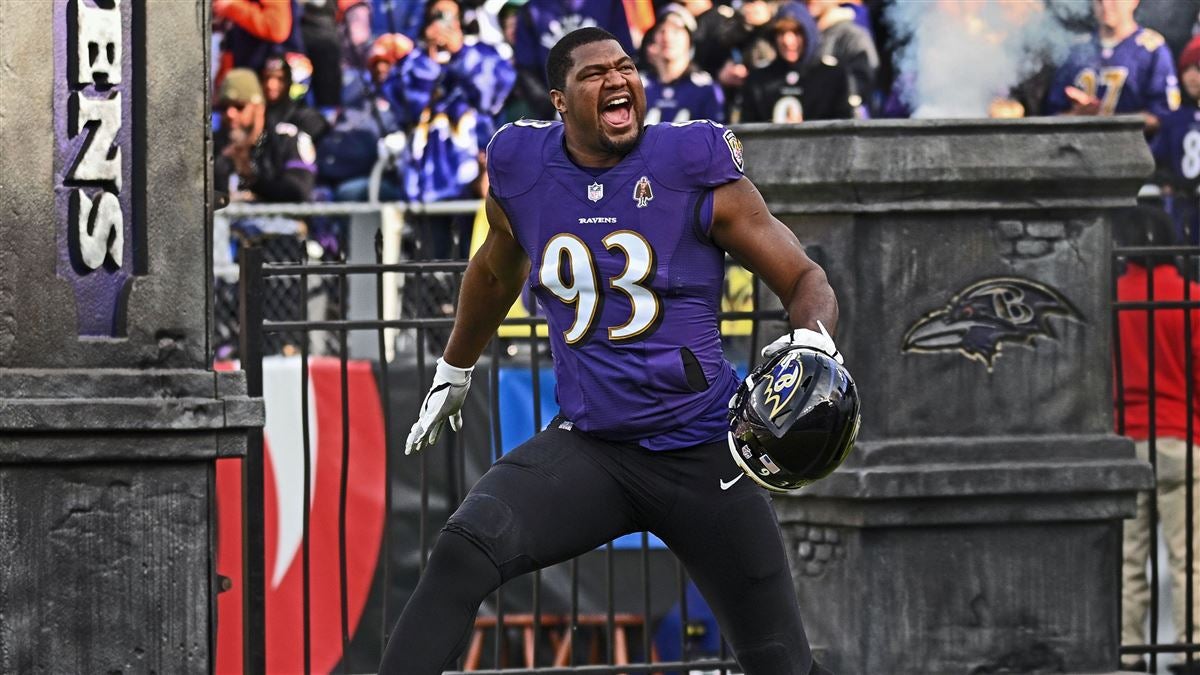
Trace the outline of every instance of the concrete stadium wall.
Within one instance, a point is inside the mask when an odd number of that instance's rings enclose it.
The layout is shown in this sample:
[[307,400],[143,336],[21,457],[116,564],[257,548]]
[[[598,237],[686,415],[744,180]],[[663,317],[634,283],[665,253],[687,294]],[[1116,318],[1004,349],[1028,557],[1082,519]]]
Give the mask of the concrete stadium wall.
[[247,429],[262,425],[262,402],[248,397],[242,374],[213,373],[210,364],[210,142],[208,136],[207,1],[147,3],[128,1],[49,0],[42,2],[5,2],[0,13],[0,277],[0,672],[82,673],[87,672],[207,672],[211,669],[214,597],[213,465],[216,457],[245,454]]
[[809,634],[819,657],[840,675],[1027,672],[1110,672],[1118,670],[1121,520],[1134,514],[1135,492],[1152,484],[1149,466],[1134,459],[1132,442],[1112,434],[1110,210],[1130,204],[1153,166],[1137,118],[812,123],[792,127],[751,125],[738,128],[750,175],[770,205],[825,267],[842,305],[838,344],[863,396],[863,423],[858,447],[840,471],[796,495],[776,499]]

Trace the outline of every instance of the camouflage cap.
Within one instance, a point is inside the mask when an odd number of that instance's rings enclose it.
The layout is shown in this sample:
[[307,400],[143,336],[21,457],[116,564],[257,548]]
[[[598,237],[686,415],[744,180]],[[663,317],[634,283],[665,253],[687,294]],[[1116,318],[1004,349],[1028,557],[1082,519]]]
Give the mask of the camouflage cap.
[[244,68],[234,68],[227,73],[221,85],[220,90],[219,100],[223,102],[248,103],[260,103],[264,101],[262,89],[258,76],[254,71]]

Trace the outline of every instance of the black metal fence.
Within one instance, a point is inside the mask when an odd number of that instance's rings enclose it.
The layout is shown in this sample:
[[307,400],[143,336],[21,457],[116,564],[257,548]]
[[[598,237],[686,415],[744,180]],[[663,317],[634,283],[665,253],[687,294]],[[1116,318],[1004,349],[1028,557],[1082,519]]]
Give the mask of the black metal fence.
[[[238,291],[239,352],[252,397],[263,395],[263,351],[277,351],[281,343],[292,344],[301,363],[301,426],[304,436],[303,505],[312,504],[308,388],[314,334],[327,337],[319,349],[339,359],[342,392],[346,392],[350,337],[355,332],[373,333],[376,351],[366,357],[374,363],[384,415],[386,471],[384,543],[372,594],[355,634],[351,635],[346,583],[346,507],[349,467],[356,460],[350,451],[349,424],[343,424],[338,531],[342,657],[339,672],[375,672],[387,635],[424,564],[438,529],[487,465],[502,455],[500,381],[501,368],[518,368],[530,372],[533,430],[549,421],[541,411],[541,372],[550,366],[548,341],[538,334],[541,318],[508,319],[506,337],[494,339],[477,369],[472,395],[474,436],[447,431],[436,447],[402,460],[404,442],[452,321],[441,298],[455,303],[466,261],[438,261],[383,264],[377,235],[375,264],[289,262],[265,262],[263,249],[251,245],[241,249]],[[510,582],[496,592],[481,611],[460,672],[489,673],[610,673],[714,671],[726,673],[737,666],[709,625],[694,619],[695,605],[689,613],[689,583],[683,566],[642,532],[636,545],[618,547],[613,543],[571,561]],[[263,436],[252,435],[244,470],[244,667],[246,673],[267,673],[266,647]],[[346,319],[346,302],[335,303],[336,312],[310,318],[310,293],[317,291],[348,299],[347,285],[357,276],[374,280],[376,304],[374,318]],[[721,319],[751,322],[746,334],[726,337],[726,352],[735,363],[749,364],[759,348],[759,322],[783,321],[781,311],[759,311],[757,283],[751,283],[752,309],[722,313]],[[303,632],[293,637],[304,653],[304,671],[310,673],[312,584],[329,582],[310,578],[310,512],[305,507],[300,561],[303,578]],[[400,319],[384,320],[385,278],[406,277],[402,292],[414,299]],[[669,613],[677,623],[675,658],[661,658],[658,619]],[[397,329],[405,346],[390,363],[386,357]],[[264,311],[279,306],[279,289],[285,289],[289,306],[271,316]],[[349,396],[342,394],[342,419],[349,420]]]
[[[1163,661],[1173,658],[1172,672],[1200,673],[1200,656],[1194,608],[1197,590],[1194,571],[1196,510],[1195,421],[1197,414],[1197,346],[1200,342],[1200,288],[1195,283],[1200,265],[1200,247],[1143,246],[1114,248],[1113,319],[1115,423],[1117,432],[1138,441],[1140,455],[1154,465],[1158,486],[1155,492],[1139,496],[1139,519],[1126,521],[1123,609],[1125,616],[1121,654],[1126,668],[1157,674]],[[1161,576],[1176,570],[1184,582],[1168,584],[1173,603],[1183,608],[1171,618],[1173,631],[1160,641]],[[1160,560],[1160,525],[1164,526],[1169,556],[1178,555],[1178,561]],[[1135,608],[1147,604],[1146,626],[1140,625]],[[1148,579],[1138,579],[1136,574],[1148,572]],[[1143,637],[1132,642],[1131,631]]]

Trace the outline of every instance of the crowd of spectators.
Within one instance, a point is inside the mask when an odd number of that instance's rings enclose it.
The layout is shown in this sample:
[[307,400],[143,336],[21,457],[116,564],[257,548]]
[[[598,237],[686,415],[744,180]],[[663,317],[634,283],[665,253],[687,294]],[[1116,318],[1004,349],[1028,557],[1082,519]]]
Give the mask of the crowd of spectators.
[[[217,141],[218,189],[238,197],[266,201],[437,201],[475,198],[485,192],[484,154],[491,135],[501,124],[525,117],[552,119],[544,70],[545,54],[561,35],[585,24],[606,28],[638,59],[647,91],[648,123],[706,118],[725,123],[752,122],[798,123],[813,120],[909,116],[916,106],[909,95],[914,73],[897,72],[892,57],[903,47],[888,21],[888,0],[213,0],[214,31],[221,49],[214,63],[214,129]],[[1197,191],[1200,168],[1200,43],[1156,24],[1175,41],[1136,20],[1138,0],[1092,0],[1092,14],[1076,26],[1079,44],[997,98],[982,116],[1142,114],[1159,169],[1156,179],[1181,241],[1197,241]],[[466,252],[470,218],[439,221],[429,228],[428,257],[458,257]],[[1163,13],[1139,12],[1163,24]],[[1062,0],[1041,0],[1049,9]],[[932,1],[927,11],[943,11]]]

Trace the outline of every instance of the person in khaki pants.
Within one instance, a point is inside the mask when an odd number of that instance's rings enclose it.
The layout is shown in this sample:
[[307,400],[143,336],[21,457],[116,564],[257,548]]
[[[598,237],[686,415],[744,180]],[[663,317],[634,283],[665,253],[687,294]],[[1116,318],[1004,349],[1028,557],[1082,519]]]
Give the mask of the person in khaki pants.
[[[1200,503],[1200,406],[1195,399],[1200,398],[1200,310],[1191,310],[1190,317],[1181,309],[1156,309],[1153,314],[1153,382],[1151,376],[1147,311],[1122,309],[1118,312],[1120,385],[1116,419],[1117,431],[1134,439],[1138,458],[1149,461],[1153,444],[1156,468],[1155,500],[1167,547],[1176,642],[1195,642],[1200,636],[1194,625],[1200,622],[1200,578],[1192,579],[1192,631],[1188,630],[1186,606],[1188,584],[1187,553],[1187,452],[1192,452],[1192,509]],[[1122,597],[1122,645],[1147,644],[1144,627],[1150,596],[1147,574],[1151,535],[1149,492],[1137,497],[1137,516],[1125,522]],[[1140,256],[1127,260],[1117,285],[1117,295],[1120,302],[1200,300],[1200,285],[1186,280],[1171,256]],[[1171,220],[1161,209],[1139,207],[1118,212],[1115,222],[1117,243],[1124,246],[1170,245],[1172,237]],[[1200,654],[1189,667],[1182,655],[1170,670],[1177,673],[1200,673]],[[1193,510],[1193,560],[1200,558],[1200,512]],[[1193,379],[1191,401],[1188,397],[1189,352]],[[1127,654],[1123,665],[1136,669],[1139,665]],[[1154,421],[1150,421],[1150,392],[1154,392]],[[1185,322],[1190,320],[1192,344],[1188,345]],[[1189,415],[1192,419],[1193,440],[1187,441]]]

